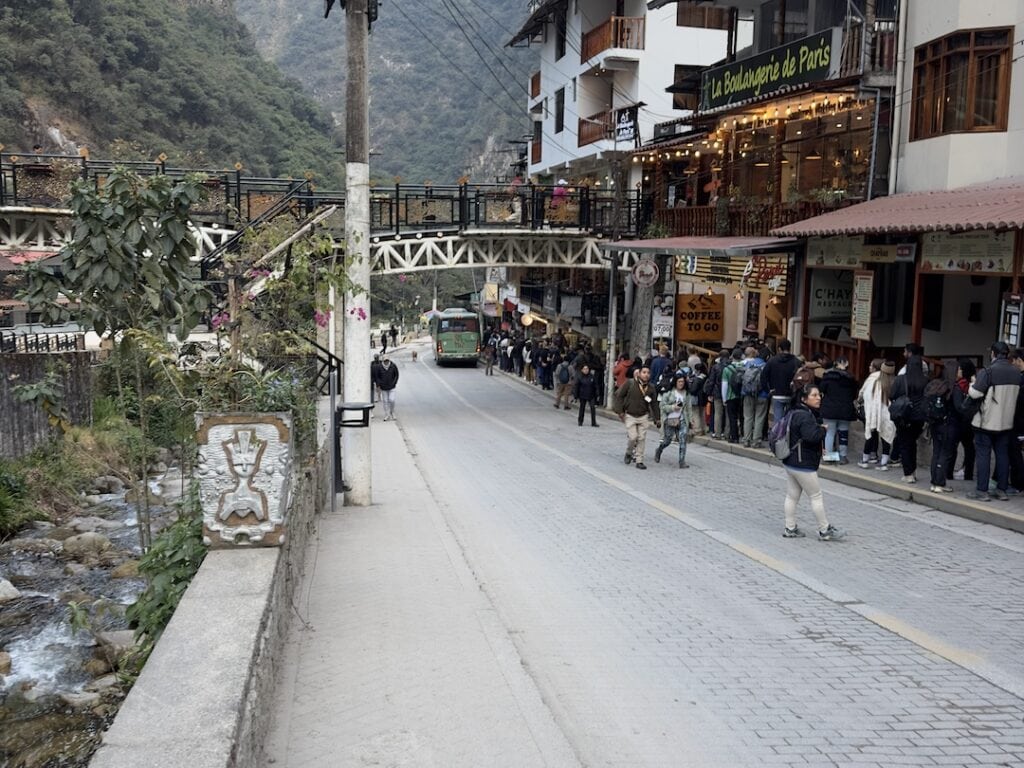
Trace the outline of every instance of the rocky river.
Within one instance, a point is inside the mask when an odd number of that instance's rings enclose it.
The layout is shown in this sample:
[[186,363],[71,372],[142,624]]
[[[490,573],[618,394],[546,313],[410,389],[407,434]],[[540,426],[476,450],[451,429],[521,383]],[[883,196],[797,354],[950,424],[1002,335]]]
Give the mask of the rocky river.
[[[124,618],[124,609],[136,600],[146,584],[138,574],[139,546],[136,507],[118,477],[97,477],[92,492],[82,498],[82,513],[59,525],[37,522],[0,546],[0,765],[10,768],[74,768],[87,765],[103,730],[115,714],[127,688],[115,672],[114,662],[133,645],[133,635]],[[171,469],[150,484],[154,534],[174,519],[175,511],[170,502],[180,496],[182,480],[179,472]]]

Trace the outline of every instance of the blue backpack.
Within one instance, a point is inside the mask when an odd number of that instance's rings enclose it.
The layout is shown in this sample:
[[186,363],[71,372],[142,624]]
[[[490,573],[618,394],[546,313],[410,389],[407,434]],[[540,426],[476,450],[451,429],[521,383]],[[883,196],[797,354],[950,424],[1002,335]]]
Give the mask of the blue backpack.
[[774,423],[768,435],[768,443],[770,449],[777,459],[784,461],[790,454],[792,450],[790,438],[790,427],[791,421],[794,411],[790,410],[780,419]]

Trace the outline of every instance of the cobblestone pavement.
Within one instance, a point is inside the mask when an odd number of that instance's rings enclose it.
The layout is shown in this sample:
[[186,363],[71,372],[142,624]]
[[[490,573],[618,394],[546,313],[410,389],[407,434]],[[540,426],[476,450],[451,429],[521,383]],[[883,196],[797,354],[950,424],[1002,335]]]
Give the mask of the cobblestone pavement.
[[[778,467],[690,446],[688,471],[676,469],[674,446],[654,465],[654,434],[648,438],[648,472],[624,465],[625,432],[616,421],[603,420],[601,430],[576,426],[575,412],[553,411],[547,392],[469,369],[439,369],[422,359],[402,366],[397,423],[373,427],[392,453],[408,448],[428,488],[405,496],[413,515],[374,517],[371,509],[339,512],[347,533],[329,545],[322,532],[308,618],[316,636],[290,645],[291,692],[286,685],[274,740],[287,765],[380,765],[793,766],[1024,765],[1024,536],[835,483],[823,483],[831,521],[850,532],[840,543],[781,539],[784,478]],[[426,554],[436,549],[442,539],[449,569],[459,572],[462,589],[446,589],[430,608],[390,593],[395,565],[410,554],[404,543],[417,541]],[[345,737],[370,743],[382,734],[403,739],[386,762],[363,760]],[[345,562],[333,600],[316,601],[327,562]],[[313,731],[333,735],[338,761],[310,747]],[[468,606],[481,617],[479,634],[438,613],[460,614]],[[375,469],[375,488],[400,487],[409,481]],[[519,714],[488,736],[501,705]],[[386,685],[400,686],[404,706],[381,700]],[[342,669],[335,667],[339,643],[351,657]],[[459,747],[442,754],[446,728]],[[379,679],[387,665],[399,665],[402,674]],[[804,506],[799,517],[813,532],[813,518]],[[346,597],[356,577],[360,603]],[[494,744],[489,760],[475,741]],[[368,542],[360,548],[357,534],[365,525]],[[481,656],[480,635],[493,650]]]

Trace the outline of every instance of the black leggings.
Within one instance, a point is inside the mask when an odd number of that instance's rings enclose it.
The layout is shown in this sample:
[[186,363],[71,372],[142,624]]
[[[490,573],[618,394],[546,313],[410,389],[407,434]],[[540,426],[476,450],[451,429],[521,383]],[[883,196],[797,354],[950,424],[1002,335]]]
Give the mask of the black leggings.
[[586,406],[589,404],[592,425],[596,425],[596,413],[594,400],[581,400],[579,402],[578,424],[583,425]]

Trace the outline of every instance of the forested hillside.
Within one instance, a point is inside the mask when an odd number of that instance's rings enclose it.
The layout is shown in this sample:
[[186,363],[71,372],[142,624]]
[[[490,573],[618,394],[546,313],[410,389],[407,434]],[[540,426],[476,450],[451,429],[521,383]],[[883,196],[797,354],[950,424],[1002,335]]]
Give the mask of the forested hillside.
[[[527,16],[526,0],[388,0],[380,4],[380,17],[370,36],[370,60],[372,173],[378,178],[397,176],[408,182],[452,183],[464,173],[481,182],[493,181],[514,158],[507,140],[520,138],[529,128],[526,112],[528,73],[536,65],[535,52],[513,51],[503,47]],[[250,27],[265,55],[306,86],[308,92],[334,113],[343,131],[345,81],[344,14],[336,8],[325,21],[322,0],[236,0],[237,15]]]
[[341,162],[331,117],[291,81],[258,55],[250,32],[236,19],[230,0],[16,0],[0,3],[0,142],[10,151],[26,151],[39,142],[47,152],[72,152],[79,146],[88,146],[95,157],[151,159],[164,152],[174,164],[226,167],[241,161],[249,173],[272,175],[300,175],[309,169],[335,182],[341,179]]

